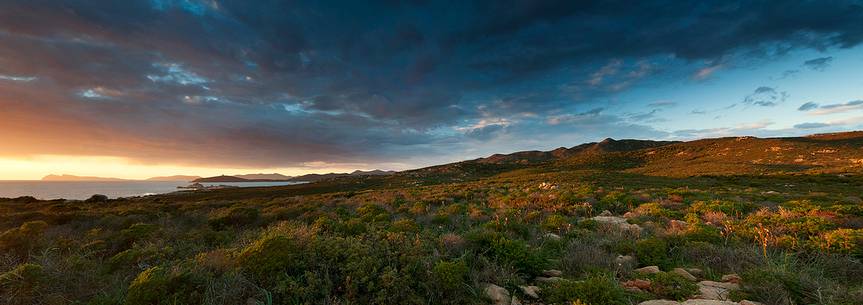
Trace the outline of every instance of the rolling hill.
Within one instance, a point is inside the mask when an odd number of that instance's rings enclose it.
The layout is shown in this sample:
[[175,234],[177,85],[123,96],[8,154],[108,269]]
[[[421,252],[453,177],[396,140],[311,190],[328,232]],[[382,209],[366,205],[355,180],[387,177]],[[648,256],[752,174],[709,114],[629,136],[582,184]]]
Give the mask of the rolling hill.
[[462,180],[498,174],[516,170],[529,170],[545,172],[576,170],[592,170],[615,171],[653,176],[683,177],[690,176],[721,175],[808,174],[831,173],[858,173],[863,171],[863,131],[822,134],[800,137],[767,138],[745,137],[733,137],[706,139],[682,142],[678,141],[622,140],[606,139],[600,142],[587,143],[569,148],[560,148],[550,151],[525,151],[508,154],[496,154],[488,157],[418,169],[401,173],[410,177],[439,176]]

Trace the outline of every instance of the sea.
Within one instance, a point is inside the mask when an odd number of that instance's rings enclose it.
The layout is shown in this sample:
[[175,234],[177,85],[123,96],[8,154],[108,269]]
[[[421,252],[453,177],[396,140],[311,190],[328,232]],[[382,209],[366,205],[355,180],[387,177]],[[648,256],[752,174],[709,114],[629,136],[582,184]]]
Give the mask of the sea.
[[[59,199],[84,200],[95,194],[101,194],[112,198],[142,196],[161,194],[178,191],[178,186],[186,186],[191,183],[184,182],[141,181],[0,181],[0,198],[14,198],[22,196],[31,196],[43,200]],[[201,183],[206,186],[225,185],[244,187],[255,187],[278,186],[298,184],[302,182],[220,182],[218,183]]]

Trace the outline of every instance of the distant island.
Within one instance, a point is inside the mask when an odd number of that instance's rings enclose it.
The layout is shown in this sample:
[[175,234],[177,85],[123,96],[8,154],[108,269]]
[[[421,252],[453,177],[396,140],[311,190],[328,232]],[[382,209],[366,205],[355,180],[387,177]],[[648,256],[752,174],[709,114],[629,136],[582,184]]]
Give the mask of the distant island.
[[65,174],[59,175],[50,174],[40,179],[43,181],[131,181],[127,179],[100,177],[81,176],[69,175]]
[[238,175],[223,175],[196,179],[191,181],[197,183],[234,182],[314,182],[322,180],[341,177],[362,176],[373,176],[390,175],[396,173],[395,171],[389,171],[377,170],[365,171],[357,170],[350,173],[309,174],[293,177],[276,174],[260,174]]
[[250,174],[232,175],[235,177],[252,180],[287,180],[293,178],[292,176],[288,176],[276,173],[269,174],[259,173],[257,174]]
[[152,177],[144,180],[146,181],[150,181],[171,182],[187,182],[202,178],[198,176],[176,175],[172,176],[168,176]]

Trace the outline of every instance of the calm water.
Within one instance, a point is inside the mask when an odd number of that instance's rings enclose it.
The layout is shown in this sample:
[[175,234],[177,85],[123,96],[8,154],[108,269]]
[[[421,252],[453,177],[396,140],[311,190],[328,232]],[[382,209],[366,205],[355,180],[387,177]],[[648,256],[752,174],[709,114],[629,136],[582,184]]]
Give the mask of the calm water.
[[[0,181],[0,198],[13,198],[23,196],[31,196],[41,199],[86,199],[95,194],[103,194],[112,198],[151,195],[178,191],[177,186],[185,186],[191,184],[184,182],[125,181],[113,182],[90,181],[84,182],[48,181]],[[276,186],[298,184],[298,182],[254,182],[232,183],[201,183],[205,185],[230,185],[244,187]]]

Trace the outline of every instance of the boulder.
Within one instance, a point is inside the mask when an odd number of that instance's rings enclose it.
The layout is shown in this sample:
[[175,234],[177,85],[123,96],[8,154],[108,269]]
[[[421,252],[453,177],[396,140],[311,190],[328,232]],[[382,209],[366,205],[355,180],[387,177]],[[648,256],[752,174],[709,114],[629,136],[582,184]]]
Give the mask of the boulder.
[[600,214],[599,216],[613,216],[613,214],[608,210],[603,210]]
[[686,230],[689,226],[687,222],[679,220],[671,220],[669,224],[669,229],[673,231],[682,231]]
[[606,215],[604,213],[599,216],[597,216],[590,219],[602,225],[616,227],[625,232],[631,232],[639,235],[642,229],[639,225],[635,224],[629,224],[625,218],[621,217]]
[[484,292],[487,297],[491,300],[493,304],[498,305],[511,305],[512,300],[510,295],[508,291],[504,288],[490,283],[484,284]]
[[562,238],[558,235],[553,233],[547,233],[542,236],[546,239],[555,240],[559,240]]
[[676,301],[666,300],[649,300],[637,304],[640,305],[679,305],[680,303]]
[[544,276],[549,277],[559,277],[563,275],[563,272],[559,270],[551,269],[549,270],[543,270],[542,273]]
[[692,282],[697,281],[697,278],[686,270],[682,268],[674,268],[671,272],[687,279],[687,280],[694,281]]
[[847,196],[849,197],[845,197],[844,200],[846,203],[859,204],[863,203],[863,199],[859,198],[861,197],[853,196]]
[[741,305],[764,305],[763,303],[752,301],[747,300],[743,300],[738,303]]
[[697,277],[701,277],[703,274],[703,270],[698,268],[686,268],[686,272],[687,271],[691,274]]
[[739,285],[732,283],[717,282],[711,281],[700,281],[698,285],[699,292],[698,297],[702,299],[717,300],[728,300],[730,291],[739,289]]
[[650,288],[652,283],[648,280],[638,279],[632,279],[634,280],[630,280],[623,283],[622,286],[626,288],[633,288],[646,289]]
[[741,283],[742,279],[739,275],[735,274],[728,274],[722,276],[721,279],[724,282],[736,283],[737,284]]
[[634,257],[629,255],[618,255],[615,259],[615,263],[619,266],[623,267],[627,267],[634,266],[636,262]]
[[523,286],[519,286],[519,287],[523,294],[535,299],[538,299],[539,297],[540,288],[536,286],[527,286],[521,285]]
[[85,201],[85,202],[90,203],[104,203],[108,201],[108,196],[100,194],[95,194],[86,200]]
[[510,305],[522,305],[522,304],[518,299],[516,296],[512,296],[511,300]]
[[633,271],[637,273],[650,274],[655,274],[661,272],[658,266],[647,266],[645,267],[640,268],[633,270]]

